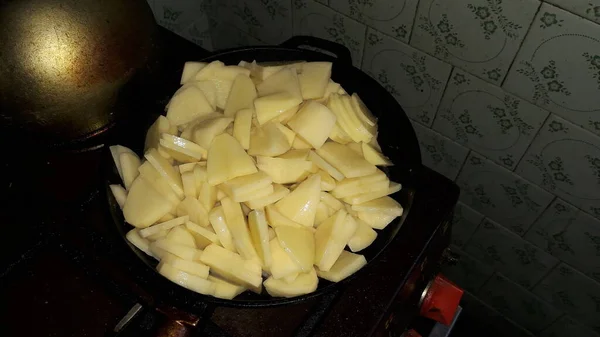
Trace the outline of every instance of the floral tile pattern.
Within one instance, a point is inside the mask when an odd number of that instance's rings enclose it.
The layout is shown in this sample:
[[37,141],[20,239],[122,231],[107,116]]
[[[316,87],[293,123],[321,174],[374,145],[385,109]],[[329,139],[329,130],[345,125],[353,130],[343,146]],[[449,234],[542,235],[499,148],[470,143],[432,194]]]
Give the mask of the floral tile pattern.
[[600,1],[596,0],[545,0],[548,2],[556,5],[573,13],[577,14],[586,18],[600,23]]
[[587,324],[598,333],[600,333],[600,284],[587,277],[566,264],[561,264],[533,289],[534,293],[543,299],[549,302],[557,308],[569,313],[574,318],[583,323]]
[[501,167],[491,162],[478,154],[471,152],[464,165],[462,170],[457,179],[457,183],[461,189],[460,200],[474,209],[518,234],[523,235],[531,225],[552,201],[553,196],[537,186],[530,183]]
[[457,0],[453,1],[435,0],[421,0],[418,8],[416,21],[411,41],[412,45],[436,57],[447,61],[489,82],[499,85],[503,81],[533,18],[539,6],[539,1],[535,0]]
[[213,50],[212,38],[211,36],[210,21],[207,15],[204,12],[199,19],[193,23],[186,29],[179,33],[183,37],[201,47],[210,51]]
[[594,218],[561,200],[557,199],[543,214],[536,222],[525,236],[526,239],[579,270],[600,281],[600,221]]
[[454,210],[452,222],[452,233],[451,240],[453,244],[459,247],[462,247],[466,244],[482,221],[484,216],[461,202],[458,202]]
[[[461,300],[461,305],[464,309],[461,313],[461,318],[468,322],[470,326],[476,325],[474,331],[485,331],[485,337],[504,337],[508,336],[513,337],[532,337],[534,336],[524,329],[505,317],[487,304],[483,302],[472,294],[468,292],[465,292]],[[480,325],[480,329],[476,328]]]
[[570,203],[582,209],[600,219],[600,138],[596,137],[590,133],[556,116],[551,116],[542,128],[520,163],[516,171],[522,176],[544,188]]
[[537,282],[558,263],[557,259],[491,220],[485,219],[475,233],[464,249],[468,253],[480,259],[485,263],[524,287],[529,288]]
[[[188,31],[192,25],[198,22],[200,27],[204,25],[199,20],[203,20],[206,16],[205,9],[203,1],[185,0],[154,0],[153,11],[156,20],[158,24],[182,36],[187,37]],[[200,31],[205,31],[201,27]]]
[[525,289],[496,273],[483,287],[478,294],[482,300],[500,312],[524,327],[533,332],[538,332],[547,326],[560,316],[560,312],[547,303],[530,293]]
[[543,4],[504,84],[504,88],[542,107],[600,135],[600,26],[596,24],[548,4]]
[[551,325],[547,328],[542,331],[539,335],[541,337],[552,337],[575,336],[600,337],[600,334],[597,334],[584,325],[575,321],[571,318],[565,315],[556,321]]
[[406,43],[409,40],[417,6],[419,0],[398,0],[394,1],[382,0],[330,0],[329,4],[332,8],[384,33]]
[[278,44],[286,40],[292,36],[292,0],[237,0],[215,1],[214,6],[215,17],[230,24],[249,35],[261,40],[268,44]]
[[410,118],[428,127],[432,124],[447,81],[451,71],[451,66],[440,61],[407,45],[369,28],[367,32],[366,45],[362,66],[363,70],[382,84],[397,100]]
[[365,42],[364,38],[366,30],[366,26],[350,18],[338,13],[327,7],[313,1],[305,0],[293,0],[293,31],[294,35],[308,35],[322,38],[337,42],[347,47],[351,52],[354,66],[359,67],[362,61],[362,56]]
[[211,33],[214,50],[225,49],[244,46],[264,45],[265,43],[230,25],[221,21],[211,18],[210,17]]
[[549,113],[544,110],[505,92],[501,88],[487,83],[455,67],[441,103],[437,117],[434,124],[434,129],[487,157],[499,164],[513,170],[526,150]]
[[453,246],[451,250],[459,255],[459,261],[455,266],[445,265],[442,268],[442,273],[455,283],[465,290],[472,292],[478,291],[485,282],[491,277],[494,272],[494,269],[485,263],[476,259],[468,254]]
[[416,123],[412,123],[420,145],[421,150],[422,162],[425,166],[431,168],[452,180],[456,178],[464,161],[468,154],[469,150],[432,130],[424,127]]

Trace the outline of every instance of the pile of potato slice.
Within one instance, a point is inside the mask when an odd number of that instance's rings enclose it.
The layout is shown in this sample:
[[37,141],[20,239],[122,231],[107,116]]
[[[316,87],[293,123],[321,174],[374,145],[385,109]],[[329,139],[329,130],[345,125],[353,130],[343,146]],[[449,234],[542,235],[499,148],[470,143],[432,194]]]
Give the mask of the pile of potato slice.
[[125,235],[133,245],[160,261],[157,271],[173,282],[198,293],[230,299],[247,290],[261,293],[263,286],[271,296],[291,297],[309,293],[317,288],[319,277],[336,282],[348,277],[366,264],[365,256],[356,253],[369,246],[377,237],[376,229],[383,229],[404,211],[401,205],[388,196],[400,190],[401,185],[393,182],[377,166],[393,165],[377,144],[377,121],[356,94],[348,95],[340,85],[331,80],[331,62],[303,62],[270,66],[246,62],[231,67],[215,60],[211,63],[187,62],[184,67],[180,88],[168,103],[165,116],[160,116],[147,132],[142,160],[130,149],[116,144],[110,148],[123,185],[110,186],[127,222],[135,227]]

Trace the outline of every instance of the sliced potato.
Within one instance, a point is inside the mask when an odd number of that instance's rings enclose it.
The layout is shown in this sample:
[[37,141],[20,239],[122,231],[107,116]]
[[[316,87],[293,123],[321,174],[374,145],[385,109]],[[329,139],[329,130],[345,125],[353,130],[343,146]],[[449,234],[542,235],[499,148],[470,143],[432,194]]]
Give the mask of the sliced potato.
[[376,212],[357,212],[357,217],[373,228],[382,230],[394,220],[398,216],[389,214]]
[[151,242],[150,247],[156,247],[174,255],[182,259],[191,261],[198,260],[203,252],[193,247],[183,245],[170,241],[164,238]]
[[380,186],[387,184],[389,187],[389,181],[384,172],[378,170],[373,174],[361,177],[344,179],[336,183],[336,187],[331,192],[332,195],[337,198],[341,198],[353,195],[361,194],[367,191],[369,192],[379,190],[385,187]]
[[347,178],[352,178],[369,175],[375,173],[377,169],[375,165],[371,164],[359,155],[347,147],[343,145],[333,142],[327,142],[320,148],[316,150],[316,153],[338,170]]
[[233,132],[233,136],[237,139],[243,148],[243,149],[248,150],[250,145],[250,135],[252,123],[252,117],[254,113],[254,109],[242,109],[237,112],[235,116]]
[[163,231],[167,231],[177,226],[184,224],[189,219],[188,215],[180,217],[170,220],[156,224],[150,227],[146,228],[140,230],[140,236],[145,238]]
[[233,238],[233,241],[237,251],[244,259],[249,260],[256,258],[257,254],[252,242],[243,212],[239,203],[233,201],[229,198],[224,198],[221,202],[227,225],[229,228]]
[[309,154],[309,159],[319,168],[323,170],[329,174],[330,176],[339,181],[343,180],[344,179],[344,175],[320,156],[312,150]]
[[315,99],[322,98],[325,94],[326,89],[330,80],[331,75],[332,63],[330,62],[309,62],[302,64],[302,71],[298,76],[298,77],[303,99]]
[[121,166],[120,155],[123,153],[130,153],[135,155],[135,153],[130,149],[124,146],[120,145],[114,145],[109,148],[116,168],[117,168],[118,173],[121,178],[121,180],[124,180]]
[[284,215],[277,209],[275,205],[267,205],[265,209],[268,221],[268,223],[271,227],[276,228],[280,226],[288,226],[300,228],[304,226],[288,218]]
[[150,149],[144,156],[148,161],[165,180],[173,190],[178,197],[181,198],[184,196],[182,183],[180,174],[170,165],[166,159],[161,156],[156,149]]
[[257,96],[256,88],[252,80],[247,76],[240,74],[234,79],[224,111],[225,116],[234,116],[238,110],[252,108],[254,100]]
[[200,257],[200,261],[209,266],[211,271],[228,281],[252,289],[257,289],[261,287],[261,267],[257,262],[250,260],[244,260],[240,255],[219,246],[213,244],[206,247]]
[[357,224],[357,228],[354,234],[348,242],[348,246],[352,252],[357,252],[362,250],[371,245],[376,238],[378,234],[366,223],[360,219],[355,219]]
[[277,279],[281,279],[287,276],[301,272],[301,269],[299,265],[293,261],[289,254],[287,254],[280,244],[277,237],[269,242],[269,245],[272,256],[272,261],[269,270],[273,278]]
[[194,240],[195,246],[200,249],[204,249],[207,246],[211,244],[216,244],[221,245],[217,235],[212,231],[208,228],[207,228],[186,220],[185,227]]
[[275,205],[282,214],[290,219],[307,227],[313,227],[314,223],[314,219],[318,202],[320,197],[320,175],[312,175],[304,181],[294,190],[279,201]]
[[168,104],[167,113],[166,117],[168,118],[171,124],[178,126],[192,121],[199,116],[213,112],[213,108],[202,91],[197,87],[193,85],[186,85],[179,89],[177,93],[172,98]]
[[272,260],[271,252],[269,242],[268,226],[264,212],[259,210],[253,210],[248,215],[249,229],[253,245],[261,261],[263,266],[267,268],[271,266]]
[[401,216],[403,213],[403,209],[401,205],[395,200],[388,196],[376,199],[360,204],[352,205],[352,209],[358,212],[376,212],[383,213],[396,216]]
[[320,225],[315,232],[315,264],[321,271],[329,271],[340,255],[346,245],[357,229],[357,224],[354,218],[348,215],[346,211],[343,209],[340,210]]
[[246,290],[246,288],[242,286],[229,282],[215,276],[209,275],[206,280],[213,282],[215,286],[214,296],[218,298],[227,299],[232,299]]
[[342,251],[338,259],[334,264],[329,271],[321,271],[318,268],[316,272],[318,276],[324,279],[328,280],[332,282],[338,282],[348,277],[356,272],[366,265],[367,261],[363,255],[355,254],[351,253],[347,251]]
[[233,118],[227,117],[219,117],[211,119],[198,123],[193,129],[192,136],[193,143],[200,145],[204,149],[208,149],[211,145],[214,138],[218,135],[224,132],[227,127],[233,122]]
[[127,191],[120,185],[114,184],[109,185],[109,186],[113,195],[114,196],[117,203],[121,209],[123,208],[127,197]]
[[362,143],[362,152],[365,159],[369,162],[374,165],[381,166],[391,166],[393,165],[392,161],[370,145],[366,143]]
[[150,250],[150,242],[147,238],[142,238],[139,233],[139,229],[134,228],[129,231],[126,235],[126,239],[137,248],[139,249],[148,255],[152,256],[152,254]]
[[225,217],[222,206],[219,206],[212,209],[209,214],[209,220],[213,229],[215,232],[222,246],[228,250],[233,252],[237,252],[234,244],[232,235],[226,222]]
[[254,129],[251,133],[250,142],[250,146],[247,153],[254,156],[278,156],[288,151],[291,147],[288,137],[275,123],[268,123],[260,127]]
[[182,85],[189,81],[203,68],[208,64],[204,62],[195,62],[189,61],[184,63],[184,65],[180,82]]
[[189,216],[189,220],[202,226],[205,227],[209,226],[208,212],[197,199],[193,198],[187,197],[177,206],[176,213],[177,217],[185,216],[185,215]]
[[187,171],[189,172],[182,173],[181,176],[183,186],[184,196],[187,197],[196,198],[198,193],[196,187],[195,177],[193,171]]
[[345,202],[352,205],[359,204],[366,202],[386,196],[397,192],[401,189],[401,185],[393,182],[391,182],[388,188],[371,192],[366,193],[352,196],[343,198]]
[[161,148],[178,161],[190,163],[193,162],[197,162],[207,157],[207,150],[201,146],[193,142],[180,137],[175,136],[168,134],[162,134],[159,144]]
[[207,181],[201,184],[200,189],[198,193],[198,200],[203,207],[209,212],[214,206],[217,200],[217,186],[211,186]]
[[237,140],[227,133],[216,136],[212,143],[208,153],[207,168],[208,182],[214,186],[218,185],[226,181],[237,177],[254,173],[258,171],[253,161]]
[[247,206],[251,209],[261,209],[278,201],[284,197],[288,194],[290,190],[279,184],[273,184],[273,192],[267,196],[260,198],[256,198],[246,201],[245,204]]
[[129,190],[127,198],[123,207],[123,214],[126,222],[136,227],[143,228],[150,226],[171,210],[171,205],[167,199],[152,187],[152,186],[146,179],[136,179]]
[[282,115],[283,113],[298,107],[302,100],[295,96],[287,92],[279,92],[260,97],[254,100],[254,108],[258,122],[262,125]]
[[258,170],[258,172],[251,174],[234,178],[223,183],[218,188],[225,192],[230,198],[235,199],[243,195],[248,194],[265,187],[271,185],[272,181],[271,177],[264,172]]
[[175,283],[190,290],[194,291],[201,294],[209,295],[213,295],[215,291],[215,285],[211,282],[201,277],[187,273],[167,263],[160,263],[157,268],[158,272],[166,278]]
[[315,243],[313,233],[303,228],[296,228],[288,226],[281,226],[274,229],[280,244],[283,249],[301,269],[303,273],[310,271],[313,267],[315,252]]
[[290,128],[310,144],[313,148],[318,149],[323,145],[328,138],[336,122],[336,116],[325,106],[314,101],[309,101],[303,105],[287,124]]
[[307,177],[311,166],[311,162],[300,159],[288,159],[280,157],[276,158],[261,156],[257,156],[257,168],[261,171],[269,175],[274,183],[283,184],[295,183],[302,180]]
[[302,95],[300,85],[298,79],[297,70],[286,67],[267,78],[256,87],[259,97],[266,96],[271,94],[284,92],[289,94],[291,96],[299,103],[296,104],[302,103]]
[[181,245],[196,248],[196,244],[194,238],[186,228],[181,226],[178,226],[171,229],[166,236],[165,240]]
[[169,253],[165,254],[161,260],[161,263],[170,265],[180,270],[189,274],[194,275],[206,279],[209,274],[209,267],[198,261],[194,261],[186,260],[182,259],[175,255]]
[[173,126],[166,117],[161,115],[157,119],[149,128],[146,134],[144,152],[151,148],[158,148],[159,143],[161,134],[166,133],[174,135],[177,135],[177,128],[174,124]]
[[333,190],[336,186],[336,182],[328,173],[323,170],[319,169],[316,173],[320,175],[321,177],[321,190],[324,191],[329,191]]
[[314,268],[312,270],[306,273],[299,274],[294,281],[289,283],[284,280],[279,280],[273,277],[269,277],[264,283],[265,288],[271,296],[280,297],[293,297],[310,293],[316,290],[318,285],[318,278]]

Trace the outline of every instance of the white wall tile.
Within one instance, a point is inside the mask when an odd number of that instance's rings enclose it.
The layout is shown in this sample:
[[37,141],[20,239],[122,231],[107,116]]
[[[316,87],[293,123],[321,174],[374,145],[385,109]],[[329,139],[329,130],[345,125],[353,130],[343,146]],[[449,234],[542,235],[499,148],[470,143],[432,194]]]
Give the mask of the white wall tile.
[[483,285],[494,273],[494,269],[488,264],[470,255],[456,247],[451,247],[452,251],[458,255],[458,263],[452,266],[448,265],[443,265],[441,271],[449,279],[465,290],[472,292],[478,291]]
[[366,0],[362,1],[350,0],[330,0],[329,4],[332,8],[384,33],[397,39],[404,42],[408,42],[411,32],[418,2],[418,0]]
[[504,88],[566,119],[582,126],[600,135],[600,25],[587,20],[548,4],[543,4],[504,84]]
[[539,247],[599,281],[600,281],[600,240],[600,221],[557,198],[547,209],[526,234],[525,238]]
[[311,0],[294,0],[293,21],[293,33],[296,35],[306,35],[319,37],[339,43],[346,46],[350,51],[352,55],[354,66],[361,67],[366,29],[365,25],[335,11],[328,7]]
[[496,223],[486,218],[478,228],[464,248],[465,252],[481,260],[513,281],[518,283],[524,287],[529,288],[533,286],[557,264],[558,260],[547,253]]
[[464,165],[462,170],[457,179],[457,183],[461,189],[460,200],[474,209],[518,234],[523,235],[531,225],[552,201],[553,196],[539,187],[532,184],[511,172],[495,164],[478,154],[471,152]]
[[525,289],[500,275],[494,275],[483,287],[477,295],[486,303],[516,322],[534,333],[544,329],[560,316],[560,311],[554,308],[546,302],[532,294]]
[[546,1],[571,12],[577,14],[586,18],[600,23],[600,0],[546,0]]
[[557,308],[569,313],[570,316],[586,324],[598,333],[600,333],[600,284],[589,278],[565,264],[561,264],[541,282],[532,291],[541,298],[549,302]]
[[565,315],[556,321],[550,326],[542,331],[539,335],[541,337],[552,337],[575,336],[600,337],[600,335],[591,330],[590,328],[580,323]]
[[362,65],[362,69],[384,86],[396,99],[410,118],[428,126],[432,124],[452,67],[410,46],[389,37],[370,28],[367,33],[365,52]]
[[514,169],[549,113],[541,108],[508,93],[496,86],[483,81],[459,69],[455,68],[443,97],[433,128],[456,141],[482,154],[510,170]]
[[230,24],[251,36],[268,44],[278,44],[288,39],[292,36],[292,0],[233,0],[217,1],[213,0],[214,13],[215,18],[228,24]]
[[487,0],[421,0],[418,8],[416,22],[410,44],[492,83],[500,84],[505,77],[540,3],[536,0],[491,1]]
[[452,222],[452,232],[451,240],[453,244],[459,247],[463,247],[469,240],[484,218],[484,215],[476,211],[463,203],[459,201],[455,207]]
[[422,162],[425,166],[431,168],[447,177],[451,180],[455,180],[469,151],[468,149],[454,142],[448,138],[428,128],[422,126],[415,122],[413,126],[419,142],[421,152]]
[[572,124],[557,116],[551,116],[542,128],[520,163],[516,172],[531,181],[541,186],[572,204],[581,208],[600,219],[600,138]]

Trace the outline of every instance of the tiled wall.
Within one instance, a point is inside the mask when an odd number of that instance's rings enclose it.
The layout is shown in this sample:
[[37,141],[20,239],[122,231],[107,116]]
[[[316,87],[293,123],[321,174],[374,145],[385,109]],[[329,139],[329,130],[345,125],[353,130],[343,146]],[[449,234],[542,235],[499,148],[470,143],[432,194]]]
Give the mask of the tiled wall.
[[463,191],[456,211],[453,246],[463,256],[458,266],[447,269],[446,273],[468,291],[478,310],[490,310],[486,317],[501,317],[524,335],[557,336],[600,336],[600,114],[600,0],[387,0],[150,0],[159,23],[209,49],[219,49],[245,45],[278,44],[294,34],[314,35],[342,43],[351,50],[355,64],[375,78],[391,92],[412,119],[421,144],[424,163],[457,182]]

